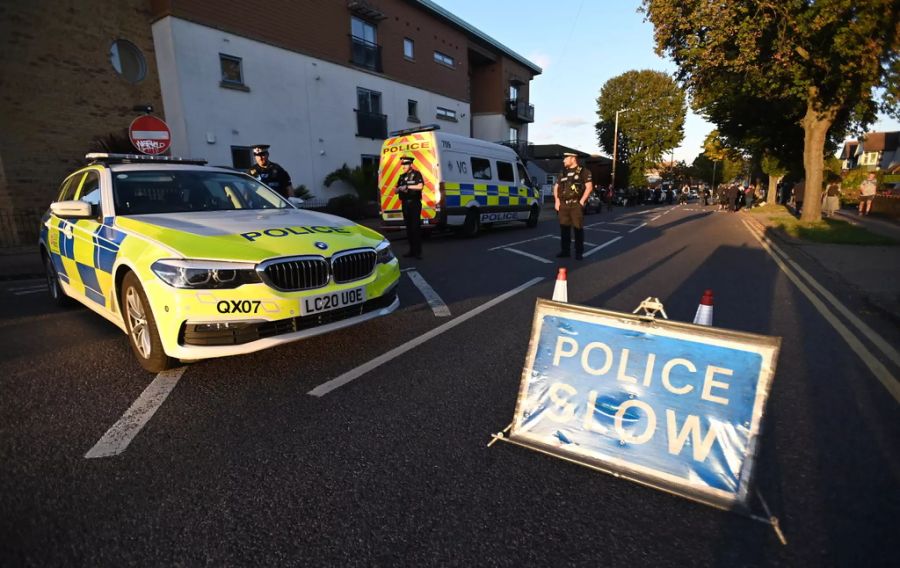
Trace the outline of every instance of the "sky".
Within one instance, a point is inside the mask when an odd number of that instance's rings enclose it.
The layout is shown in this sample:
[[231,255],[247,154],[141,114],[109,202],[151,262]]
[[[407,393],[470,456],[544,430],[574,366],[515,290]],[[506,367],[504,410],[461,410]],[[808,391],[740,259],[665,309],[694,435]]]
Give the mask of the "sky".
[[[529,125],[528,141],[537,144],[560,144],[593,154],[602,153],[597,143],[594,125],[598,119],[596,99],[606,81],[629,70],[651,69],[673,74],[677,68],[672,62],[654,54],[653,28],[637,10],[641,3],[634,0],[431,0],[513,51],[541,67],[544,71],[530,83],[530,103],[535,106],[535,122]],[[688,110],[682,144],[673,153],[675,159],[690,163],[702,150],[702,141],[715,126]],[[881,117],[868,131],[900,130],[900,122]]]

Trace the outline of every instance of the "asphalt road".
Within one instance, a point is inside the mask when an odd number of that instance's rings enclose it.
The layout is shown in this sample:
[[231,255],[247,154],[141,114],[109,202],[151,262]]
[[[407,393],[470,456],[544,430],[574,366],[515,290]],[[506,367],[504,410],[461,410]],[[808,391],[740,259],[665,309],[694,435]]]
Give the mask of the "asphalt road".
[[[769,525],[510,445],[485,443],[512,419],[536,297],[550,298],[556,273],[556,223],[548,217],[534,230],[520,225],[487,230],[475,240],[437,235],[425,242],[424,259],[403,264],[416,270],[448,306],[450,317],[437,317],[407,273],[400,284],[401,308],[394,314],[359,326],[259,353],[189,365],[168,398],[119,456],[91,459],[83,457],[153,381],[133,359],[124,334],[85,308],[57,309],[50,304],[40,281],[0,282],[0,565],[53,565],[673,565],[887,565],[895,562],[900,512],[900,405],[835,329],[783,273],[737,215],[688,206],[620,210],[588,216],[587,251],[618,238],[580,262],[569,260],[568,301],[630,313],[647,295],[661,298],[671,319],[690,322],[704,289],[715,291],[715,326],[784,338],[767,410],[754,485],[780,520],[789,544],[782,545]],[[320,397],[309,395],[312,390],[536,278],[542,280]],[[874,314],[861,311],[850,291],[823,278],[821,282],[893,346],[900,345],[900,331]]]

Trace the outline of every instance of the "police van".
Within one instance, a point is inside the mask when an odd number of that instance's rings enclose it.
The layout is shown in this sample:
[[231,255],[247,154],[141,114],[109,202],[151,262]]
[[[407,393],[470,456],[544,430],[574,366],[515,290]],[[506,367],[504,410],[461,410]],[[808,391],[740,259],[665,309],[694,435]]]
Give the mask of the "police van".
[[475,236],[482,226],[523,220],[529,228],[537,225],[541,208],[539,189],[534,186],[517,154],[508,146],[439,131],[439,125],[430,125],[425,127],[392,133],[382,146],[378,178],[381,214],[384,229],[400,228],[404,226],[400,199],[396,191],[397,181],[401,173],[400,158],[414,157],[413,167],[421,173],[423,178],[421,221],[423,229],[452,228],[467,236]]

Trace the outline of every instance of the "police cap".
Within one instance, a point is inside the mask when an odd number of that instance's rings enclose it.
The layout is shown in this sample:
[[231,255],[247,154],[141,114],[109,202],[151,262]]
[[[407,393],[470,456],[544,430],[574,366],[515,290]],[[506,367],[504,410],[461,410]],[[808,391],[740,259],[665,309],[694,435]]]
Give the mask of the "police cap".
[[570,152],[564,152],[563,155],[563,157],[576,157],[577,159],[578,155],[576,153]]
[[268,155],[268,150],[271,145],[263,144],[258,144],[252,146],[253,155]]
[[413,163],[414,161],[414,157],[409,156],[405,156],[400,158],[400,163],[403,165],[408,165]]

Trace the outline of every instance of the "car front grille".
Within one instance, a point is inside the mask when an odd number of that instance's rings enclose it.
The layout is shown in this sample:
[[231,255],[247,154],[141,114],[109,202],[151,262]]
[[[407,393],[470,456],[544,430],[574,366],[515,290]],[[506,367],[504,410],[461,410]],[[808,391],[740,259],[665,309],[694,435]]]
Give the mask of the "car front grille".
[[333,277],[336,283],[345,283],[364,278],[368,276],[373,272],[376,262],[376,252],[370,250],[360,250],[343,253],[334,256],[331,261]]
[[263,272],[268,283],[276,289],[284,291],[299,291],[319,288],[327,285],[330,275],[329,264],[323,257],[299,257],[292,259],[274,262],[265,266]]

